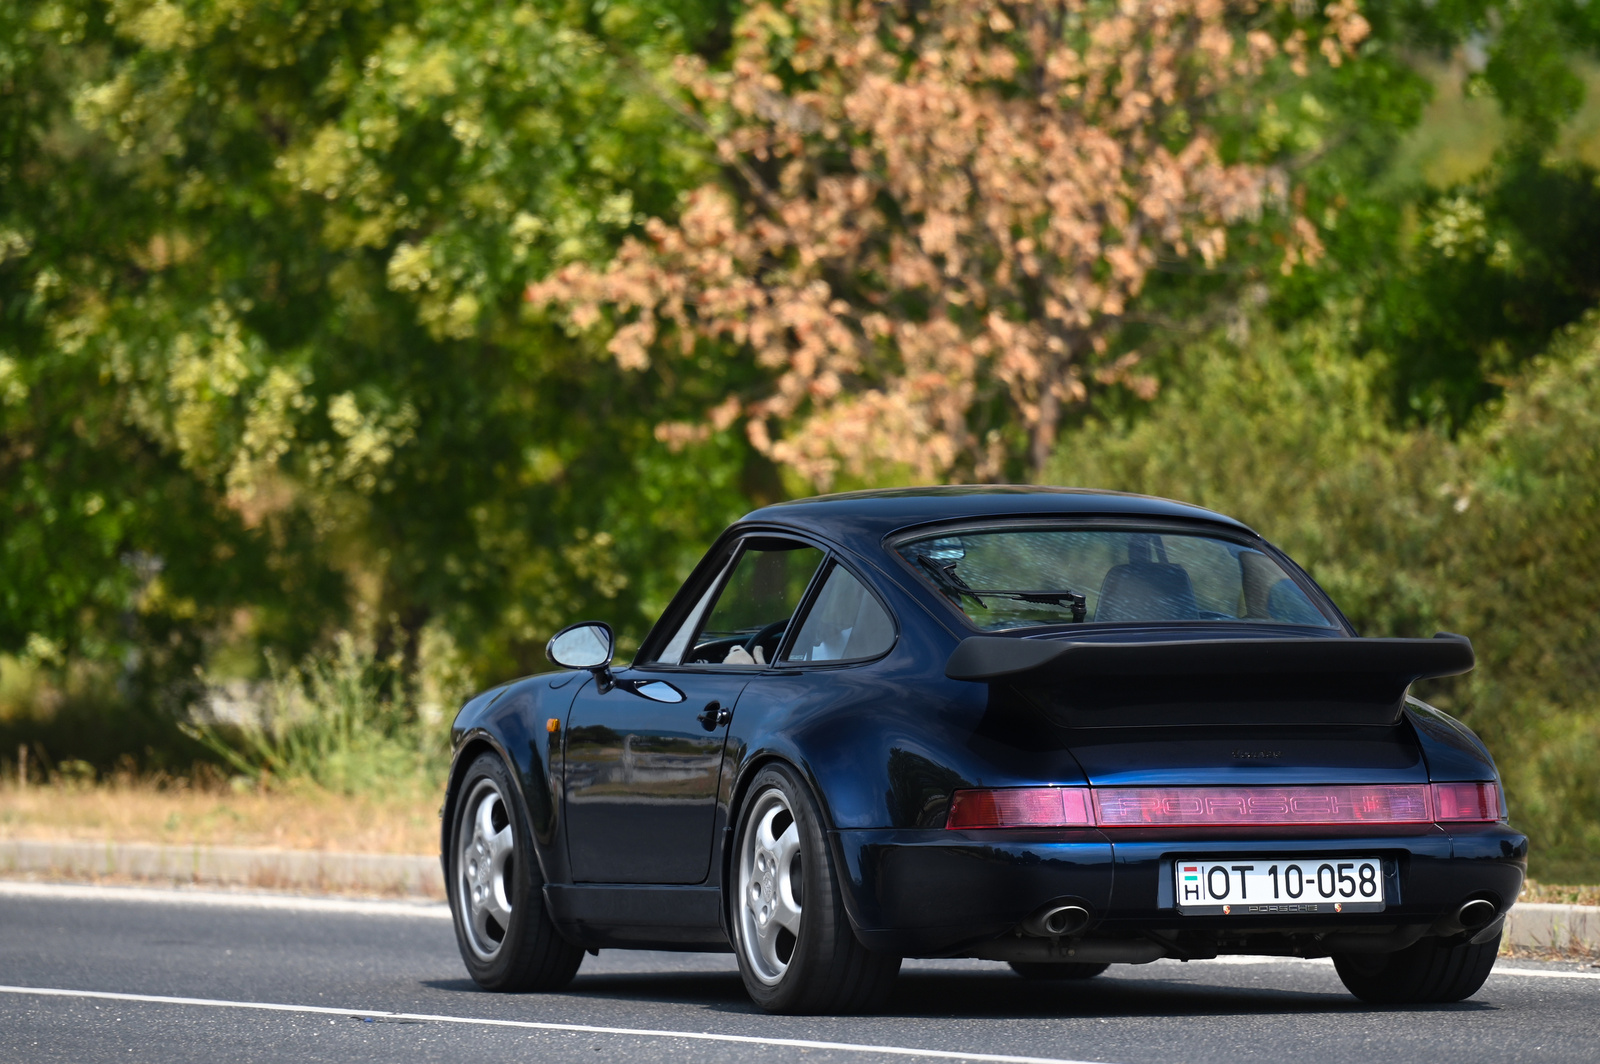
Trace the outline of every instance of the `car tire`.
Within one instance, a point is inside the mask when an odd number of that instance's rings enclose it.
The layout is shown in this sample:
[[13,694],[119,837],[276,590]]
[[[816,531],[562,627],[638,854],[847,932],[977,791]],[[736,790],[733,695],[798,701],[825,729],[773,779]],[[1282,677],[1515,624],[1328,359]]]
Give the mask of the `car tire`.
[[1398,952],[1386,954],[1334,954],[1332,959],[1341,980],[1349,991],[1362,1000],[1377,1004],[1414,1004],[1455,1002],[1469,997],[1482,987],[1495,963],[1501,939],[1498,933],[1490,940],[1477,945],[1428,937]]
[[462,777],[451,807],[453,824],[447,856],[447,891],[460,952],[473,982],[485,990],[500,992],[547,991],[562,988],[574,977],[583,959],[583,950],[563,939],[546,913],[540,872],[520,795],[504,762],[494,753],[477,756]]
[[839,880],[818,806],[797,773],[783,763],[763,766],[752,781],[740,811],[729,880],[728,915],[741,975],[751,1000],[768,1012],[792,1014],[834,1014],[873,1011],[888,1001],[902,958],[868,951],[856,937],[844,909]]
[[1016,974],[1028,980],[1080,980],[1095,977],[1108,970],[1110,964],[1032,962],[1010,962],[1009,965]]

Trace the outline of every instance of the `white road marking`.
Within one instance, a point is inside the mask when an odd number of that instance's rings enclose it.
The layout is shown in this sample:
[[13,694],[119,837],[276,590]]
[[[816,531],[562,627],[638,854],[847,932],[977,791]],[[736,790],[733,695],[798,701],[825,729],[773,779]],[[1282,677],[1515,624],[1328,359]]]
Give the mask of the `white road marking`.
[[[113,902],[136,902],[211,907],[224,907],[450,920],[447,904],[375,899],[371,900],[182,889],[103,886],[0,880],[0,898],[7,897]],[[1154,962],[1158,964],[1208,964],[1236,966],[1274,964],[1289,964],[1331,966],[1331,959],[1261,956],[1224,956],[1189,962],[1168,958]],[[1500,963],[1491,973],[1491,977],[1570,978],[1584,980],[1600,980],[1600,972],[1521,968]]]
[[1555,978],[1567,978],[1585,980],[1600,980],[1600,973],[1593,973],[1546,969],[1533,969],[1498,966],[1490,972],[1491,976]]
[[[1317,965],[1332,968],[1331,958],[1317,958],[1313,959],[1289,957],[1259,956],[1224,956],[1215,958],[1186,962],[1165,958],[1153,963],[1162,964],[1175,964],[1186,963],[1196,965],[1213,964],[1234,966],[1280,964]],[[1491,971],[1490,976],[1554,978],[1567,978],[1583,980],[1600,980],[1600,972],[1588,972],[1548,969],[1536,969],[1511,966],[1500,963]]]
[[1057,1058],[962,1052],[906,1047],[654,1029],[638,1029],[541,1022],[311,1006],[32,987],[0,986],[0,993],[217,1008],[244,1009],[329,1016],[459,1024],[546,1031],[674,1039],[825,1050],[932,1059],[985,1062],[989,1064],[1101,1064]]
[[443,903],[372,899],[358,899],[163,888],[101,886],[23,881],[0,881],[0,897],[18,897],[57,900],[152,903],[202,907],[221,907],[376,916],[387,916],[450,920],[449,907]]
[[1331,966],[1332,962],[1330,958],[1307,958],[1272,956],[1225,955],[1217,957],[1186,962],[1173,958],[1164,958],[1152,963],[1165,964],[1210,964],[1230,966],[1287,963],[1293,964]]

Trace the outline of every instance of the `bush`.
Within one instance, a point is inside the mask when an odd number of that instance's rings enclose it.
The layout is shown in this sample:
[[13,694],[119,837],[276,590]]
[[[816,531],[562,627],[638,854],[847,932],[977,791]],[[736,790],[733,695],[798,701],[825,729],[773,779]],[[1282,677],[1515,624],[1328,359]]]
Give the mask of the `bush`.
[[1277,542],[1312,572],[1364,635],[1425,635],[1443,628],[1473,637],[1480,667],[1466,679],[1432,684],[1417,693],[1465,719],[1496,750],[1515,816],[1534,838],[1534,865],[1546,879],[1600,876],[1600,780],[1592,768],[1600,754],[1600,657],[1595,654],[1600,598],[1600,320],[1572,327],[1468,430],[1454,440],[1432,429],[1397,430],[1384,419],[1383,366],[1353,358],[1340,319],[1331,316],[1288,333],[1264,333],[1241,351],[1219,338],[1194,346],[1167,393],[1141,419],[1088,425],[1065,441],[1050,470],[1053,481],[1181,498],[1241,518]]
[[166,700],[149,697],[132,670],[112,663],[77,660],[62,662],[0,655],[0,771],[10,778],[17,770],[17,748],[27,746],[27,763],[37,779],[59,774],[68,762],[89,766],[97,776],[117,771],[162,775],[193,772],[212,758],[208,749],[179,732],[177,721],[179,709]]
[[332,653],[311,656],[298,668],[285,669],[271,661],[270,680],[262,686],[256,719],[230,723],[211,721],[186,725],[185,730],[242,775],[262,786],[310,785],[341,793],[386,794],[409,789],[442,789],[449,756],[447,722],[422,707],[415,690],[425,686],[404,675],[398,660],[382,660],[349,633],[340,633]]

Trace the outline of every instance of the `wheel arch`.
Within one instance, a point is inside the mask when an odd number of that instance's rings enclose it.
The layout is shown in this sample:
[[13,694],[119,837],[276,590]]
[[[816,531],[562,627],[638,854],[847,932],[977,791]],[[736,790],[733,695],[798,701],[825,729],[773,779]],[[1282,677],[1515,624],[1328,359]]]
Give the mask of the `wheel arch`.
[[755,778],[768,766],[780,764],[794,772],[807,789],[819,812],[823,836],[828,846],[838,874],[847,916],[854,930],[860,928],[851,878],[838,842],[829,804],[817,777],[793,751],[770,747],[750,755],[740,767],[731,789],[726,823],[719,846],[719,878],[721,897],[719,910],[724,932],[732,944],[734,940],[731,908],[737,888],[734,865],[739,819]]
[[461,782],[471,764],[483,753],[493,753],[505,762],[514,780],[518,774],[503,748],[484,729],[478,728],[468,733],[455,750],[447,777],[444,799],[440,809],[440,856],[442,872],[448,883],[450,852]]
[[448,884],[451,843],[460,795],[460,785],[472,763],[483,753],[492,753],[502,761],[516,789],[520,809],[542,880],[549,883],[550,868],[545,849],[532,822],[531,806],[526,791],[525,770],[508,751],[500,738],[487,729],[478,727],[468,732],[458,745],[447,780],[445,799],[440,812],[440,855],[442,872]]

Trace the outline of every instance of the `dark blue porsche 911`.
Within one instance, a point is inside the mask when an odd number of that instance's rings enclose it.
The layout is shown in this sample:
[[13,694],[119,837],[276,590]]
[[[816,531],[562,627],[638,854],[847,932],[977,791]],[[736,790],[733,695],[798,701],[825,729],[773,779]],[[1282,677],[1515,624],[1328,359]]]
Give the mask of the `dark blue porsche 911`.
[[565,670],[518,680],[473,697],[457,716],[441,846],[461,956],[480,987],[509,991],[559,988],[573,977],[587,949],[733,950],[752,999],[773,1012],[845,1012],[881,1005],[904,957],[974,957],[1005,961],[1026,979],[1087,979],[1111,965],[1236,954],[1330,957],[1349,990],[1370,1002],[1444,1002],[1471,996],[1485,981],[1526,868],[1527,839],[1510,826],[1494,762],[1471,730],[1407,694],[1414,680],[1469,671],[1474,655],[1466,638],[1364,639],[1294,562],[1239,522],[1188,504],[1110,493],[1032,488],[943,488],[846,494],[772,506],[747,515],[715,543],[627,666],[614,664],[612,632],[603,624],[574,624],[550,641],[549,658]]

